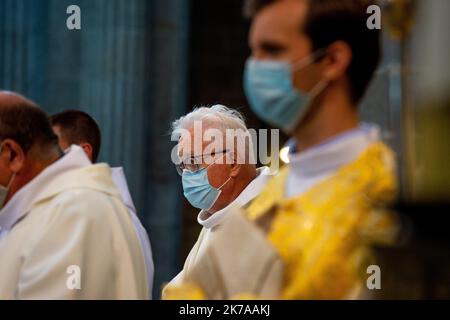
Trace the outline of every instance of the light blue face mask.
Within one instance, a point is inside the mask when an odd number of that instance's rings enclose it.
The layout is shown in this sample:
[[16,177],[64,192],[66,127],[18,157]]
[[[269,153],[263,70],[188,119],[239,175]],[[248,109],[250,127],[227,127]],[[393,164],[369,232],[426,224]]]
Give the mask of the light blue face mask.
[[295,64],[291,64],[287,62],[271,60],[257,60],[249,57],[245,67],[244,78],[244,89],[248,100],[253,111],[263,120],[281,129],[288,134],[292,133],[300,122],[302,118],[306,113],[313,100],[323,91],[328,84],[328,81],[321,81],[308,93],[303,93],[296,89],[293,84],[293,74],[298,71],[310,65],[320,57],[324,55],[325,50],[320,50]]
[[209,210],[215,203],[219,197],[221,193],[223,187],[230,181],[231,177],[229,178],[217,189],[210,185],[208,178],[207,171],[208,167],[199,170],[194,172],[188,170],[184,170],[182,176],[182,182],[184,193],[184,195],[191,204],[193,206],[200,209],[205,210]]

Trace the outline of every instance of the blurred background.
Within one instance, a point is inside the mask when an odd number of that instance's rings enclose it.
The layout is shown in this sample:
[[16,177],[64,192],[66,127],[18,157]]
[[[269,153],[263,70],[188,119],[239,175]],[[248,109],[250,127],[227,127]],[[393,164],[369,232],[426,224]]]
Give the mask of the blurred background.
[[[221,104],[239,109],[246,117],[250,128],[268,127],[255,118],[247,106],[242,87],[242,71],[249,52],[247,41],[249,22],[242,17],[243,0],[0,0],[0,88],[19,92],[37,102],[50,114],[67,109],[82,109],[95,117],[102,129],[103,143],[100,160],[115,166],[123,166],[128,177],[130,189],[140,216],[151,238],[156,271],[154,298],[159,297],[160,287],[178,273],[200,230],[196,220],[198,212],[189,206],[182,195],[181,182],[170,160],[170,152],[175,143],[170,141],[170,123],[196,106]],[[362,120],[378,123],[383,128],[383,139],[397,151],[402,198],[399,208],[414,226],[418,217],[430,222],[422,234],[447,234],[433,214],[446,215],[450,196],[450,145],[448,140],[450,129],[450,70],[448,62],[450,55],[450,21],[446,16],[450,11],[450,0],[386,0],[379,3],[383,10],[382,22],[384,57],[376,76],[360,108]],[[417,284],[414,294],[417,299],[435,294],[430,287],[431,280],[424,279],[420,263],[426,264],[429,259],[416,260],[414,250],[408,252],[418,271],[403,282],[408,287],[409,279]],[[81,9],[81,30],[68,30],[66,8],[77,4]],[[442,259],[449,251],[445,240],[427,237],[431,247],[441,250],[433,256]],[[388,266],[404,253],[381,251]],[[393,289],[385,291],[392,297],[401,294]],[[396,273],[388,282],[394,287],[398,277]],[[444,276],[450,286],[449,271]]]

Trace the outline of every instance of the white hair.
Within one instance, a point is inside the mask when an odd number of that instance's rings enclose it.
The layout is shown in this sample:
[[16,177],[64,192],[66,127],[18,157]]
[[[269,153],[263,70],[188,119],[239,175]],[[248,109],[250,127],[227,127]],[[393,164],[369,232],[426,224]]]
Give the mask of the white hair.
[[247,131],[247,129],[244,118],[238,111],[219,104],[208,107],[202,107],[196,108],[191,112],[173,122],[172,127],[173,132],[182,129],[188,130],[193,127],[196,121],[200,121],[212,127],[223,130],[225,132],[226,129],[241,129]]
[[[238,157],[244,161],[246,155],[253,154],[253,146],[251,134],[247,128],[243,115],[236,110],[218,104],[210,107],[202,107],[196,108],[185,116],[183,116],[172,123],[172,139],[179,135],[180,132],[192,129],[199,121],[205,128],[212,129],[218,129],[223,133],[223,137],[227,137],[227,132],[233,131],[240,144],[238,141]],[[244,148],[249,150],[240,150]]]

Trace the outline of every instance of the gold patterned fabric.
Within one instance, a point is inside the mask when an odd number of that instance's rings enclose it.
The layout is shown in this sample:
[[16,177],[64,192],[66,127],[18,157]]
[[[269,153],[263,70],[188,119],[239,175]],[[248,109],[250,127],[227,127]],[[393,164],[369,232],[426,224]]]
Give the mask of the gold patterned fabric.
[[183,284],[171,285],[167,286],[163,293],[162,300],[204,300],[205,298],[203,290],[197,285],[192,283],[181,283]]
[[271,211],[275,213],[268,236],[269,241],[275,246],[286,264],[282,299],[336,299],[347,298],[367,277],[366,270],[371,261],[370,246],[374,244],[390,244],[394,241],[396,233],[396,224],[394,216],[385,210],[385,206],[395,198],[397,188],[394,156],[390,149],[381,143],[375,143],[368,148],[357,160],[341,168],[336,174],[311,188],[310,190],[296,198],[288,199],[283,198],[284,185],[289,171],[289,167],[284,168],[280,174],[272,180],[258,198],[254,200],[247,211],[250,219],[256,220]]

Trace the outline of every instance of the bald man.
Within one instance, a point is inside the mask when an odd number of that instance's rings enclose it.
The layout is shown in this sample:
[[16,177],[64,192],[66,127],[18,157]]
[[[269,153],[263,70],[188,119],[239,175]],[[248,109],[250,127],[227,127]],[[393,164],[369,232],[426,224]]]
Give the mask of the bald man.
[[106,164],[92,165],[81,148],[74,146],[65,154],[61,151],[47,115],[36,104],[14,93],[0,92],[0,300],[5,299],[147,299],[149,295],[143,255],[128,212],[112,179],[110,169]]

